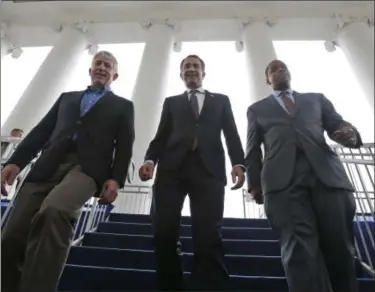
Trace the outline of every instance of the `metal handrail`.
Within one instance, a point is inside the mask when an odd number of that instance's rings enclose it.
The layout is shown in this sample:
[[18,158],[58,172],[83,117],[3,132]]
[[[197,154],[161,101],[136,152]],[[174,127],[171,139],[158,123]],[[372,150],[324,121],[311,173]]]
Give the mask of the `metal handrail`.
[[[114,206],[112,205],[103,205],[99,203],[99,199],[95,197],[91,197],[82,208],[82,211],[75,225],[73,241],[72,245],[79,245],[83,239],[86,232],[94,232],[97,228],[100,222],[108,220],[109,214]],[[1,217],[1,228],[3,228],[7,222],[8,216],[13,205],[17,195],[21,188],[37,157],[33,161],[33,162],[26,166],[16,178],[14,184],[8,188],[9,195],[6,199],[2,199],[2,203],[7,202],[7,206]],[[10,157],[22,139],[11,137],[1,137],[1,165],[3,165]],[[132,183],[135,177],[135,165],[133,161],[129,166],[128,175],[125,181],[129,184]],[[121,189],[120,193],[124,191]]]

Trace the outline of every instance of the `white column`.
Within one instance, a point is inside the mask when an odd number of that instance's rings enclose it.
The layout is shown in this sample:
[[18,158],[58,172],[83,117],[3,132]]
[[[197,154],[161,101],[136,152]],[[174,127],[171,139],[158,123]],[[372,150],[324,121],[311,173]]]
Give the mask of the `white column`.
[[35,126],[48,111],[66,87],[71,73],[75,68],[87,46],[87,41],[86,36],[87,28],[82,24],[65,27],[62,31],[59,39],[46,58],[25,91],[1,129],[2,134],[8,133],[15,127],[23,129],[27,133]]
[[339,30],[336,41],[339,46],[342,50],[346,57],[373,111],[374,109],[374,26],[367,23],[357,21],[359,22],[355,22],[344,24]]
[[272,24],[268,20],[256,21],[251,21],[243,23],[243,36],[244,48],[250,82],[249,81],[250,91],[250,99],[252,103],[268,96],[271,92],[270,86],[266,84],[265,70],[267,66],[272,60],[276,59],[276,55],[272,41],[270,31]]
[[136,165],[137,172],[134,185],[141,184],[138,177],[138,169],[143,164],[146,151],[151,140],[154,138],[160,117],[162,108],[163,101],[166,96],[166,88],[170,64],[170,59],[173,46],[173,27],[165,24],[148,24],[147,29],[148,39],[145,45],[144,51],[137,77],[132,99],[135,107],[135,131],[136,135],[133,159]]

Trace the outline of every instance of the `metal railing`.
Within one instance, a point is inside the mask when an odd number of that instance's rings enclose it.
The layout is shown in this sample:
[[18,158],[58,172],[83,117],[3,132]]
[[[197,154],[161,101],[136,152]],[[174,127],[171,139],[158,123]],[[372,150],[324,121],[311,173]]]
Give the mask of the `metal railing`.
[[[100,222],[108,220],[109,214],[115,206],[113,205],[105,205],[99,204],[99,199],[92,197],[87,201],[83,207],[74,229],[73,245],[79,245],[83,239],[86,232],[94,232],[97,228]],[[5,226],[15,200],[23,184],[36,159],[24,168],[22,172],[17,177],[13,185],[9,187],[7,187],[9,196],[1,199],[1,210],[4,210],[1,215],[1,229]],[[1,169],[4,164],[10,157],[22,139],[10,137],[1,137]],[[135,176],[135,164],[132,162],[129,168],[127,183],[131,183]],[[119,198],[124,191],[121,189],[119,196]]]
[[[371,275],[375,277],[375,260],[374,227],[375,216],[374,205],[375,200],[374,195],[374,143],[367,143],[359,149],[351,149],[338,145],[331,145],[331,147],[338,155],[355,189],[354,195],[356,204],[356,212],[354,220],[356,241],[355,244],[357,258],[367,272]],[[266,218],[263,205],[257,205],[253,200],[248,192],[244,188],[243,193],[243,204],[244,218]]]

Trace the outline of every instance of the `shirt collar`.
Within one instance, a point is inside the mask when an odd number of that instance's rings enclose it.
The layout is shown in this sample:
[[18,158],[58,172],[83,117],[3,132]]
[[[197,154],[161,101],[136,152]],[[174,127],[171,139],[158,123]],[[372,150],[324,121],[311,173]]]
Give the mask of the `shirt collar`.
[[100,89],[90,86],[88,86],[86,91],[88,92],[95,93],[100,93],[98,94],[106,93],[110,91],[111,91],[111,90],[110,86],[106,86]]
[[[196,90],[201,93],[205,93],[205,89],[204,91],[203,87],[199,87],[201,88],[197,88]],[[187,88],[187,90],[186,90],[188,94],[190,94],[192,90],[192,89]]]
[[[275,97],[280,97],[280,94],[285,91],[274,91],[273,91],[272,95]],[[286,93],[287,91],[290,97],[292,95],[294,91],[291,89],[287,89],[289,90],[286,90]]]

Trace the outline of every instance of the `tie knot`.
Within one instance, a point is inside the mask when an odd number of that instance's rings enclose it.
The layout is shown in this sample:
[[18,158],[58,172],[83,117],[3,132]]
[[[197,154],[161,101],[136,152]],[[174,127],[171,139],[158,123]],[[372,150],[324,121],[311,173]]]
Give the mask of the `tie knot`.
[[199,91],[200,90],[194,89],[193,89],[189,92],[192,94],[197,94]]

